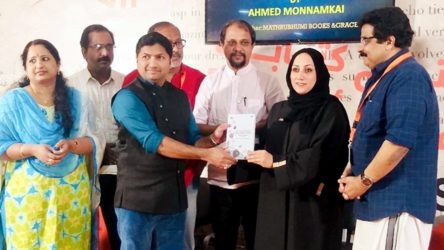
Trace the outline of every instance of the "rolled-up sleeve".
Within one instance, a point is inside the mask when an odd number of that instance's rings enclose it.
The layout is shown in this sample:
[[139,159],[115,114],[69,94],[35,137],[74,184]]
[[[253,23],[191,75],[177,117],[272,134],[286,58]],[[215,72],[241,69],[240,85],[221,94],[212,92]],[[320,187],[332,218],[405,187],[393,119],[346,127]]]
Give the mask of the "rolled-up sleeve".
[[158,129],[151,115],[144,104],[134,93],[127,89],[123,89],[117,93],[112,103],[112,110],[114,117],[119,124],[127,129],[148,153],[156,153],[159,146],[164,137],[164,136]]
[[419,72],[411,72],[408,74],[402,74],[392,87],[390,93],[390,95],[386,102],[387,126],[387,132],[386,139],[394,143],[411,149],[415,144],[419,133],[421,133],[420,128],[427,111],[426,105],[428,93],[430,84],[426,84],[427,80],[426,77]]
[[189,129],[188,134],[189,132],[189,136],[188,140],[191,145],[194,145],[200,138],[200,131],[197,125],[194,117],[192,112],[190,110],[190,117],[188,127]]
[[210,109],[211,89],[210,87],[211,83],[211,79],[207,76],[208,77],[205,77],[199,88],[198,92],[196,96],[194,109],[193,112],[195,120],[198,124],[207,124],[208,122],[209,115]]

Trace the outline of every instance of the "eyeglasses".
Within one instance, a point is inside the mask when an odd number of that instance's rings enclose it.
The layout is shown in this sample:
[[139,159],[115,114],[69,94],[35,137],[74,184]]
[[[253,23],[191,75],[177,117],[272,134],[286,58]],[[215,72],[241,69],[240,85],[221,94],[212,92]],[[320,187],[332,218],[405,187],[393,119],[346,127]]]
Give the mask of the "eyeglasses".
[[175,47],[179,49],[183,48],[183,46],[184,48],[186,44],[186,40],[182,39],[179,40],[171,43],[173,48]]
[[95,45],[90,45],[87,47],[94,49],[99,52],[100,51],[104,48],[108,51],[113,50],[116,46],[113,44],[93,44]]
[[[239,43],[235,40],[230,40],[225,42],[226,45],[232,47],[236,46]],[[240,46],[245,47],[247,47],[251,45],[251,42],[247,40],[242,40],[239,42]]]
[[371,36],[369,37],[361,37],[360,39],[360,43],[365,45],[369,44],[371,39],[376,38],[375,36]]

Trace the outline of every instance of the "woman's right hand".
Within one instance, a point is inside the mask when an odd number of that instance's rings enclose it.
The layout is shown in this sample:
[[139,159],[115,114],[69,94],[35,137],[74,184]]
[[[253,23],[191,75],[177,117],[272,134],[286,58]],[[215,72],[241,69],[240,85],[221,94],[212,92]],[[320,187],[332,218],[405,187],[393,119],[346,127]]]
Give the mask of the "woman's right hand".
[[264,168],[272,168],[273,166],[273,156],[265,150],[257,150],[255,151],[249,152],[246,158],[249,163],[254,163],[263,167]]
[[31,145],[31,154],[34,156],[39,160],[47,165],[51,166],[54,165],[59,164],[62,159],[63,158],[56,154],[51,146],[44,144],[35,144]]

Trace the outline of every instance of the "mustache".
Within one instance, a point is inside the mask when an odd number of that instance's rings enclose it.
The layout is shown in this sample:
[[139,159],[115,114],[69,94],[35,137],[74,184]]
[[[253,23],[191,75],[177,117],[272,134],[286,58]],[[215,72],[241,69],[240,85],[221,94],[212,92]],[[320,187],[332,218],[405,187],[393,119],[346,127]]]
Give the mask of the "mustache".
[[231,55],[232,57],[237,55],[241,55],[241,56],[245,57],[245,53],[238,51],[234,51],[236,52],[232,52]]
[[112,60],[107,56],[105,56],[100,58],[99,57],[98,62],[109,62]]
[[367,57],[367,54],[364,52],[360,51],[359,54],[359,58],[366,57]]

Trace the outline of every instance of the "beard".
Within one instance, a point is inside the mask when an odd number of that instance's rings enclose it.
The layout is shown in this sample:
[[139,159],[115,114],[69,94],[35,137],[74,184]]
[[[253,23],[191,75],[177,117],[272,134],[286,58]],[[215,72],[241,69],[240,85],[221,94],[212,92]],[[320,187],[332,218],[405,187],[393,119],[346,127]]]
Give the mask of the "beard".
[[180,66],[182,63],[182,55],[178,53],[174,53],[173,51],[172,60],[174,56],[174,60],[171,61],[171,67],[175,68]]
[[[232,52],[228,60],[230,65],[235,69],[239,69],[244,67],[246,64],[246,55],[244,53],[240,52]],[[243,57],[243,60],[239,61],[235,61],[234,58],[236,56],[237,56],[240,55]]]

